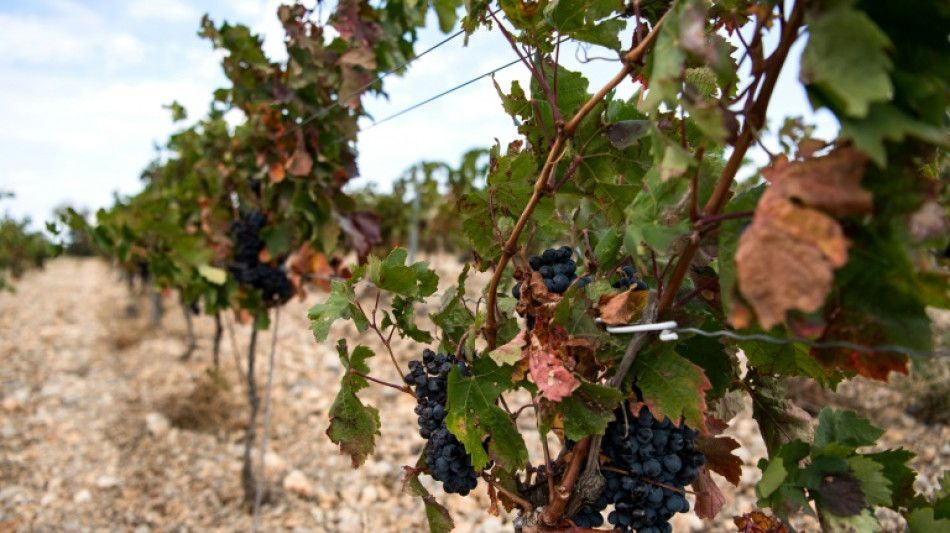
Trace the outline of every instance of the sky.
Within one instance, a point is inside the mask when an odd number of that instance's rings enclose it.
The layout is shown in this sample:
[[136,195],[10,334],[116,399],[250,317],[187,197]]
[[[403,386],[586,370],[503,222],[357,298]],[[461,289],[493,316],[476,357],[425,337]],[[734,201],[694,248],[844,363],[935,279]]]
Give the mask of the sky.
[[[130,195],[140,190],[139,174],[177,128],[164,105],[176,100],[186,107],[190,119],[198,119],[207,111],[214,89],[227,85],[211,43],[197,36],[201,16],[207,12],[215,22],[243,23],[264,37],[264,50],[272,59],[285,57],[282,30],[275,14],[281,0],[85,0],[0,0],[0,191],[14,192],[15,198],[0,199],[0,212],[19,218],[30,217],[37,229],[63,204],[94,210],[111,204],[115,194]],[[354,184],[378,183],[382,190],[416,161],[437,159],[455,165],[465,151],[499,142],[504,146],[518,136],[512,121],[503,111],[491,78],[485,78],[419,109],[374,127],[372,119],[362,118],[359,142],[361,176]],[[404,77],[388,76],[384,87],[390,98],[364,98],[364,105],[376,121],[511,61],[516,57],[500,33],[481,31],[470,37],[467,48],[459,37],[415,62]],[[781,79],[771,109],[777,115],[810,115],[811,111],[797,78],[793,60]],[[561,52],[566,67],[583,70],[591,80],[591,91],[611,77],[619,65],[604,61],[577,64],[573,46]],[[500,72],[495,79],[506,90],[514,78],[526,81],[528,74],[520,64]],[[424,50],[445,38],[432,23],[422,34],[416,51]],[[828,115],[817,116],[821,132],[833,136],[836,126]],[[755,160],[766,161],[760,152]]]

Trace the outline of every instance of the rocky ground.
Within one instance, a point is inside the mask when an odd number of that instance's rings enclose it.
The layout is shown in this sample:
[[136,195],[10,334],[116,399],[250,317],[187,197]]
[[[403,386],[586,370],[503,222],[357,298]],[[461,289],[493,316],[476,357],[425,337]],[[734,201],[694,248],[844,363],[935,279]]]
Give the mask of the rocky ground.
[[[238,325],[223,339],[219,378],[209,373],[214,322],[209,316],[195,319],[198,347],[188,361],[178,360],[185,349],[185,323],[172,295],[165,296],[167,312],[159,328],[149,327],[147,300],[131,296],[114,271],[99,260],[60,259],[18,281],[16,294],[0,295],[0,531],[89,531],[120,532],[250,531],[252,519],[244,505],[240,481],[244,436],[248,421],[245,394],[235,362],[234,346],[244,361],[250,328]],[[416,430],[413,399],[390,388],[373,386],[362,394],[365,401],[381,407],[383,428],[376,452],[361,469],[354,469],[326,437],[327,413],[343,372],[332,343],[318,345],[309,330],[306,309],[324,297],[316,293],[303,302],[293,301],[282,310],[277,338],[271,427],[266,462],[268,500],[263,507],[261,531],[316,532],[425,532],[425,517],[421,501],[402,492],[403,466],[414,464],[423,443]],[[881,441],[885,447],[903,446],[920,454],[913,464],[923,472],[918,487],[929,491],[950,460],[950,426],[924,424],[905,413],[909,400],[889,386],[857,381],[831,397],[809,390],[800,393],[804,402],[830,403],[856,409],[889,431]],[[738,488],[724,487],[728,503],[714,524],[688,516],[677,517],[674,531],[732,531],[731,516],[754,509],[755,462],[766,453],[748,409],[731,423],[730,432],[743,442],[744,476]],[[490,516],[483,487],[467,498],[445,495],[429,482],[434,494],[452,511],[459,532],[513,532],[510,515]],[[272,336],[263,332],[258,345],[258,382],[264,384]],[[340,326],[330,336],[378,347],[377,340]],[[397,341],[395,353],[402,364],[418,355],[421,347]],[[437,258],[445,286],[455,279],[453,260]],[[390,381],[399,380],[391,365],[379,364],[373,374]],[[899,521],[887,516],[890,529],[900,528]],[[141,312],[130,317],[133,302]]]

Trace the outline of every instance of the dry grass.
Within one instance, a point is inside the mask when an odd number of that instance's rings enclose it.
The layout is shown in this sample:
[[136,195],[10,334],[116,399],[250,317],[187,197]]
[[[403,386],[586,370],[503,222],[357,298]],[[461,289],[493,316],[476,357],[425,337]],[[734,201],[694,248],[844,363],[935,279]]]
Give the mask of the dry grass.
[[222,377],[209,370],[206,374],[199,378],[190,392],[186,396],[170,395],[160,406],[161,411],[175,427],[190,430],[210,432],[226,429],[233,429],[239,422],[239,418],[235,414],[241,407],[233,398],[230,388]]

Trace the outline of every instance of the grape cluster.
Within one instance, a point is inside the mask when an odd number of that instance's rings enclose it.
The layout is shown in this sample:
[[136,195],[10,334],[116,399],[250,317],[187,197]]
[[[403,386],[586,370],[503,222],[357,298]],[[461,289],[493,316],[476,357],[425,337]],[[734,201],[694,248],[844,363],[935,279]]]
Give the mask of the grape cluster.
[[447,377],[453,366],[457,366],[463,375],[470,376],[471,372],[464,362],[457,360],[454,355],[438,354],[428,349],[424,349],[422,361],[414,360],[409,363],[410,373],[405,376],[405,382],[413,387],[418,404],[415,409],[420,429],[420,435],[427,440],[425,451],[426,464],[433,478],[442,482],[445,492],[467,495],[477,484],[477,474],[463,445],[446,427]]
[[603,524],[602,512],[609,504],[614,506],[607,519],[618,531],[644,533],[669,533],[673,530],[668,520],[676,513],[689,511],[689,504],[682,492],[670,488],[681,489],[695,480],[699,470],[705,463],[705,456],[694,448],[698,432],[683,424],[678,428],[667,418],[658,421],[644,405],[636,416],[628,412],[617,411],[615,421],[608,426],[602,442],[601,452],[610,460],[609,465],[612,469],[603,471],[606,483],[604,490],[597,501],[582,508],[572,519],[579,527],[597,527]]
[[[529,257],[529,264],[533,270],[540,273],[549,292],[563,294],[577,278],[576,272],[577,264],[573,259],[573,250],[568,246],[563,246],[557,249],[546,249],[541,255]],[[516,299],[520,299],[521,282],[512,287],[512,294]],[[578,281],[578,287],[583,287],[590,283],[590,278],[585,276]]]
[[621,289],[627,289],[633,286],[636,291],[649,289],[645,282],[637,278],[635,270],[631,265],[622,266],[621,273],[621,278],[611,286],[614,288]]
[[248,213],[241,219],[232,223],[231,229],[234,236],[234,260],[230,266],[230,270],[239,284],[249,285],[261,291],[264,301],[270,303],[276,301],[283,303],[290,299],[294,291],[285,269],[260,262],[259,255],[265,245],[258,235],[267,222],[267,218],[262,212],[254,210]]

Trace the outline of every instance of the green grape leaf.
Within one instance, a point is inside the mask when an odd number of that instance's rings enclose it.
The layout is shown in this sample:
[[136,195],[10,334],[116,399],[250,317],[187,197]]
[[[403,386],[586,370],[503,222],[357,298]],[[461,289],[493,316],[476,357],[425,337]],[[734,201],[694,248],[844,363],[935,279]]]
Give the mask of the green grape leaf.
[[353,303],[355,297],[350,286],[338,281],[332,281],[331,292],[326,301],[321,304],[316,304],[308,311],[308,317],[311,321],[311,327],[318,342],[324,342],[327,338],[331,326],[337,319],[352,319],[358,330],[363,333],[368,327],[369,323],[364,313]]
[[599,268],[603,271],[607,271],[613,268],[618,262],[620,258],[620,250],[623,243],[623,234],[618,227],[609,227],[596,235],[596,244],[594,247],[594,256],[597,262]]
[[847,458],[851,470],[860,483],[861,488],[866,498],[867,504],[873,506],[890,506],[892,502],[891,482],[884,474],[882,465],[871,458],[859,455]]
[[563,417],[565,437],[577,441],[589,435],[603,435],[608,424],[615,419],[614,412],[622,397],[619,391],[608,387],[581,381],[579,386],[571,395],[559,401],[559,408]]
[[636,377],[636,384],[643,393],[644,400],[652,413],[661,420],[664,415],[675,421],[682,415],[691,427],[706,431],[704,412],[706,408],[705,395],[711,384],[701,368],[676,353],[673,345],[666,343],[657,343],[650,347],[644,349],[638,354],[629,372]]
[[357,346],[353,351],[352,356],[348,355],[345,341],[341,340],[338,346],[341,360],[347,371],[341,382],[341,387],[329,411],[330,423],[326,433],[332,442],[340,446],[341,453],[350,455],[353,468],[359,467],[375,448],[375,436],[380,434],[381,425],[378,410],[373,407],[363,405],[356,393],[363,388],[368,387],[368,382],[360,376],[351,373],[350,370],[355,370],[365,374],[370,373],[365,361],[375,354],[366,346]]
[[722,398],[731,386],[734,381],[738,379],[737,368],[738,362],[733,354],[728,353],[725,345],[715,338],[697,335],[686,339],[676,344],[676,352],[701,368],[709,379],[711,387],[706,395],[707,399]]
[[800,77],[807,86],[815,108],[826,102],[841,115],[859,118],[866,117],[871,103],[887,101],[892,97],[893,89],[889,73],[892,68],[892,62],[888,52],[891,47],[890,38],[864,13],[844,3],[816,14],[808,20],[809,39],[802,55]]
[[[524,441],[508,414],[494,403],[501,393],[511,387],[514,367],[497,365],[489,358],[483,357],[474,361],[472,367],[473,377],[464,377],[454,366],[448,378],[447,427],[463,444],[472,458],[472,463],[476,470],[480,470],[491,460],[505,470],[513,471],[522,467],[528,461],[528,452]],[[488,451],[484,450],[487,441]]]
[[884,430],[874,427],[868,419],[859,418],[855,412],[836,410],[826,406],[819,415],[819,424],[817,428],[813,445],[816,451],[821,452],[833,444],[854,448],[874,445],[879,438],[884,434]]
[[914,507],[918,497],[914,488],[914,484],[917,475],[915,471],[907,466],[907,462],[916,455],[912,452],[900,448],[895,450],[891,450],[865,455],[865,457],[874,461],[881,465],[883,475],[889,481],[892,493],[890,508],[897,510],[901,507],[907,508]]
[[415,269],[404,264],[408,255],[407,251],[402,248],[395,248],[384,261],[374,256],[369,257],[367,265],[367,280],[382,290],[405,296],[416,296],[420,294],[418,282],[418,273]]
[[856,532],[867,533],[878,533],[882,531],[882,528],[876,517],[869,509],[865,509],[859,514],[852,516],[842,517],[829,512],[820,514],[820,519],[822,527],[822,531],[828,533],[852,533]]
[[766,500],[774,494],[785,482],[788,477],[788,470],[785,468],[783,459],[779,457],[771,461],[760,461],[759,467],[762,471],[762,477],[756,485],[755,489],[757,497],[761,500]]
[[919,508],[912,511],[906,515],[908,529],[909,533],[944,533],[950,530],[950,518],[941,518],[939,519],[935,517],[935,510],[932,508]]
[[[405,477],[403,485],[405,490],[412,495],[420,498],[423,500],[430,533],[447,533],[453,530],[455,525],[448,510],[435,499],[426,489],[419,479],[420,470],[415,470],[404,467],[407,471]],[[425,463],[424,458],[420,458],[416,465],[416,469],[425,469]]]
[[630,119],[610,123],[605,127],[607,139],[613,147],[619,150],[624,150],[632,146],[639,144],[640,139],[647,135],[651,129],[651,124],[649,120],[639,119]]
[[[408,337],[418,342],[425,343],[430,343],[432,340],[432,335],[427,331],[421,329],[415,324],[414,315],[414,305],[415,299],[395,296],[392,303],[392,313],[394,320],[394,324],[401,337]],[[383,328],[389,326],[384,321]]]
[[674,180],[662,181],[658,167],[653,167],[646,175],[643,182],[643,188],[626,210],[628,221],[625,243],[627,250],[632,252],[639,249],[641,242],[661,255],[666,253],[676,239],[689,232],[692,223],[681,212],[683,199],[688,193],[688,180]]
[[749,389],[753,402],[753,417],[757,422],[769,453],[774,455],[781,446],[797,440],[808,442],[813,440],[812,418],[809,414],[785,398],[788,386],[787,382],[767,376],[755,375],[749,384]]
[[827,381],[830,376],[830,372],[816,362],[810,353],[810,349],[807,345],[799,343],[780,345],[763,341],[754,340],[752,341],[741,341],[736,344],[746,354],[750,366],[755,367],[760,373],[775,376],[803,376],[813,378],[823,383]]
[[853,141],[856,147],[868,155],[881,168],[887,167],[887,152],[884,141],[901,142],[908,136],[933,144],[946,147],[950,144],[950,134],[944,130],[913,118],[893,105],[884,103],[875,103],[870,105],[867,115],[861,119],[844,117],[840,118],[841,129],[839,137]]

